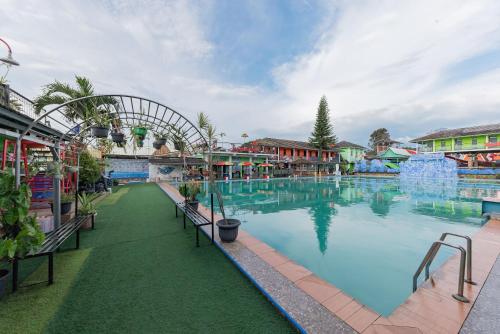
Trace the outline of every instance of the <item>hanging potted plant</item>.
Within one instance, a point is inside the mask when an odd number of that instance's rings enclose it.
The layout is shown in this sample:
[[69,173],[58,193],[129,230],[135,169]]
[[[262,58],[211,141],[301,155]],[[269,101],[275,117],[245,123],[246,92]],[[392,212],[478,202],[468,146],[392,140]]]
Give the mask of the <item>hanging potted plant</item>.
[[140,140],[144,140],[147,134],[148,128],[147,126],[141,123],[140,122],[137,126],[133,127],[132,132],[135,137]]
[[184,183],[180,185],[179,190],[180,193],[185,199],[186,204],[191,206],[194,210],[198,210],[199,202],[196,197],[201,191],[201,186],[199,182],[197,181],[191,180],[190,182]]
[[155,137],[155,141],[153,142],[153,146],[155,149],[159,149],[164,145],[166,144],[168,138],[166,133],[155,133],[154,136]]
[[[64,193],[62,195],[61,193],[60,206],[61,216],[70,212],[72,207],[72,204],[75,198],[75,194],[73,193]],[[53,202],[50,203],[51,209],[52,213],[53,211]]]
[[93,204],[94,199],[98,196],[94,195],[89,195],[89,196],[85,193],[83,193],[78,195],[78,199],[80,204],[80,206],[78,210],[78,215],[83,216],[87,216],[87,220],[86,221],[82,226],[87,229],[91,229],[91,223],[93,218],[96,214],[96,208],[94,202]]
[[[27,184],[22,184],[16,190],[15,177],[7,173],[0,173],[0,261],[5,260],[11,261],[16,258],[21,258],[30,253],[36,252],[43,243],[45,236],[36,220],[35,216],[29,214],[31,191]],[[6,293],[10,272],[6,269],[0,269],[0,298]]]
[[112,141],[115,143],[119,145],[124,143],[125,141],[125,134],[120,132],[113,132],[111,133]]
[[108,136],[110,128],[110,124],[111,122],[110,117],[106,111],[100,110],[96,110],[96,111],[92,116],[93,125],[91,127],[91,135],[96,138],[105,138]]

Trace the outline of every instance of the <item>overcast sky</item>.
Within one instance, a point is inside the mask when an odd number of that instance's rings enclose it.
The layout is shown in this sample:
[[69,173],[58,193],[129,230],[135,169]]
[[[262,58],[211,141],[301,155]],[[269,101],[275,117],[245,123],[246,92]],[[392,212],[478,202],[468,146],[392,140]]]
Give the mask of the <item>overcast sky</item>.
[[75,74],[87,76],[93,81],[99,93],[126,93],[151,98],[174,108],[193,120],[199,111],[206,112],[221,131],[225,132],[230,140],[241,141],[240,135],[245,132],[253,139],[264,136],[303,140],[309,137],[319,100],[323,93],[327,97],[336,134],[340,139],[366,145],[370,132],[379,127],[387,127],[394,139],[405,141],[436,129],[467,126],[500,122],[500,1],[420,0],[369,1],[255,0],[186,1],[118,0],[55,1],[51,0],[0,0],[0,36],[11,44],[14,56],[22,65],[11,70],[8,79],[13,88],[30,97],[38,96],[42,85],[55,80],[72,81]]

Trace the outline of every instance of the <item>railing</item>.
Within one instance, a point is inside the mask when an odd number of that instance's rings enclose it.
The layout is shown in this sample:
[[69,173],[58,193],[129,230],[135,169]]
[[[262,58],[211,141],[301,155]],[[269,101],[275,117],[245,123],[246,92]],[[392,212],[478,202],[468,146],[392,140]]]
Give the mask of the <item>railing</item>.
[[[417,290],[417,284],[418,278],[424,268],[425,268],[425,280],[429,279],[430,275],[430,267],[441,246],[444,246],[456,249],[460,251],[460,262],[458,282],[458,289],[457,294],[452,295],[456,300],[467,303],[470,301],[463,295],[464,287],[464,282],[473,285],[477,284],[472,281],[472,241],[470,237],[451,233],[443,233],[441,236],[439,241],[434,242],[428,251],[413,277],[413,292]],[[443,242],[448,235],[463,238],[467,241],[467,251],[462,247]],[[467,279],[465,279],[465,268],[467,265]]]
[[433,152],[433,147],[425,146],[419,146],[418,148],[418,152],[421,152],[425,153],[429,152]]
[[455,151],[466,150],[475,150],[484,149],[486,148],[485,144],[465,145],[454,144],[454,149]]
[[18,112],[33,119],[35,119],[37,115],[36,115],[33,101],[14,90],[8,86],[3,87],[7,87],[8,93],[8,105],[4,106],[8,108]]

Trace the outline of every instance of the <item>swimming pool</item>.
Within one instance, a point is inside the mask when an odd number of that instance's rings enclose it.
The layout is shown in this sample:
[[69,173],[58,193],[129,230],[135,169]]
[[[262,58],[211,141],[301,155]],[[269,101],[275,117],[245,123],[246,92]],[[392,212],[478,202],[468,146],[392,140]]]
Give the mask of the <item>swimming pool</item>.
[[[288,257],[384,316],[388,315],[412,293],[412,276],[429,247],[444,232],[472,235],[482,226],[481,209],[481,198],[495,195],[500,189],[499,184],[484,184],[457,182],[442,182],[420,183],[410,180],[366,178],[338,178],[334,179],[280,179],[262,181],[217,183],[223,195],[227,215],[242,220],[242,228]],[[454,252],[443,248],[433,264],[434,268],[440,265]],[[208,195],[200,199],[208,205]]]

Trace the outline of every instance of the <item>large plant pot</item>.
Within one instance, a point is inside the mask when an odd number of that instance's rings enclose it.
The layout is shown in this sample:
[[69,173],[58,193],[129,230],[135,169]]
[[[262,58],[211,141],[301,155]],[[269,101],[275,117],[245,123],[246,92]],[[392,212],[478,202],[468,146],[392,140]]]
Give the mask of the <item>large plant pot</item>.
[[111,134],[112,140],[114,143],[118,143],[119,144],[125,141],[124,140],[125,135],[122,133],[112,132]]
[[85,221],[82,225],[82,228],[85,229],[91,229],[92,227],[92,216],[94,215],[90,214],[86,214],[88,215],[84,215],[86,216],[86,220]]
[[187,205],[191,206],[194,210],[198,210],[199,205],[199,201],[187,201]]
[[93,126],[92,128],[91,126],[91,134],[93,137],[100,138],[105,138],[108,136],[110,128],[108,127]]
[[5,269],[1,269],[0,272],[0,299],[7,294],[7,288],[10,277],[10,273],[9,271]]
[[[66,203],[61,203],[61,215],[63,215],[69,213],[71,211],[72,203],[73,202],[70,202]],[[53,203],[50,204],[52,213],[53,213]]]
[[217,226],[218,226],[219,234],[220,239],[224,242],[231,242],[235,241],[238,235],[239,226],[242,225],[240,221],[236,219],[227,219],[225,220],[223,219],[216,222]]

